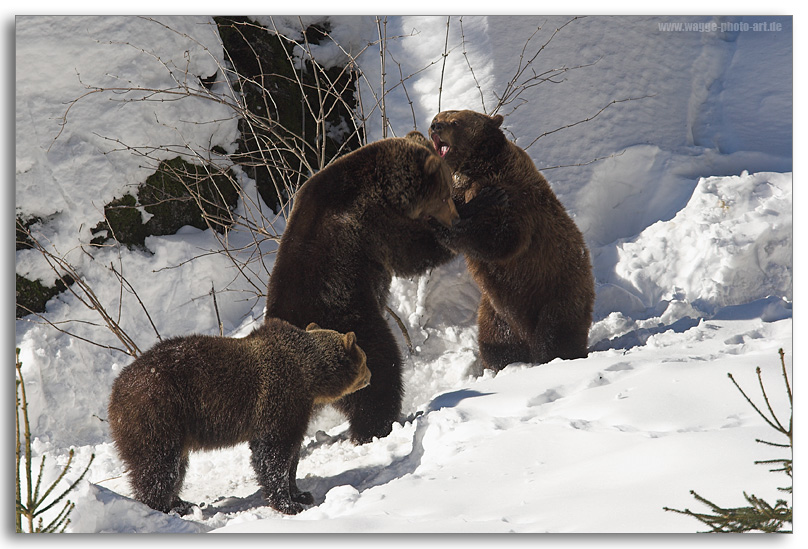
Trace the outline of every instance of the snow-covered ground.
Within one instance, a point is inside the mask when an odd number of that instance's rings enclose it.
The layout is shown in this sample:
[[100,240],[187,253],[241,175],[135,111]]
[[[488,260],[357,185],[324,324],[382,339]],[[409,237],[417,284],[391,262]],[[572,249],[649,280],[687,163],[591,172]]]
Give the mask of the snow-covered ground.
[[[776,349],[784,348],[789,372],[793,363],[792,28],[788,17],[615,17],[579,18],[562,29],[535,60],[537,70],[582,66],[529,91],[503,110],[506,129],[531,155],[585,233],[592,255],[598,291],[589,358],[536,366],[514,364],[494,377],[477,371],[474,313],[479,294],[460,259],[417,279],[394,279],[390,304],[406,325],[415,350],[406,354],[404,416],[388,437],[357,447],[344,439],[345,419],[327,409],[311,425],[298,472],[300,486],[313,493],[316,505],[291,518],[267,508],[252,475],[247,446],[192,455],[182,498],[201,504],[190,517],[166,516],[130,499],[124,468],[111,444],[105,419],[110,386],[129,357],[56,331],[30,317],[16,322],[15,337],[23,364],[37,455],[48,454],[52,479],[72,446],[77,452],[72,479],[94,453],[95,461],[71,498],[76,503],[69,532],[690,532],[704,530],[697,520],[664,511],[663,507],[700,509],[689,489],[725,506],[742,506],[744,490],[773,502],[789,479],[752,462],[783,455],[754,441],[774,436],[726,377],[729,371],[751,395],[757,396],[755,367],[760,365],[773,406],[783,418],[788,412]],[[217,300],[226,335],[246,335],[262,317],[263,299],[245,298],[247,285],[222,254],[212,233],[185,227],[176,235],[147,238],[148,251],[95,248],[92,259],[82,251],[108,202],[144,180],[154,169],[119,145],[152,146],[183,142],[194,148],[235,148],[237,125],[219,105],[203,100],[122,103],[105,94],[93,94],[71,108],[63,130],[60,123],[68,102],[87,91],[82,85],[167,87],[188,68],[192,75],[210,76],[223,58],[209,17],[159,17],[159,21],[119,16],[18,18],[16,24],[16,210],[47,219],[34,228],[74,264],[110,311],[122,310],[121,324],[143,350],[156,342],[155,332],[134,295],[123,291],[108,266],[112,263],[128,278],[162,336],[219,332],[209,290],[228,288]],[[447,18],[404,16],[387,19],[390,53],[406,75],[438,61],[387,96],[388,116],[397,135],[426,127],[439,108],[491,108],[515,73],[525,41],[541,26],[525,51],[528,60],[569,17],[474,16],[450,19],[447,65],[442,66]],[[76,334],[109,345],[118,345],[96,315],[68,293],[48,302],[47,319]],[[354,52],[378,35],[373,17],[333,17],[333,37]],[[35,251],[16,253],[16,273],[51,283],[54,277]],[[358,58],[371,84],[381,77],[377,49]],[[638,99],[613,104],[590,121],[533,140],[541,134],[592,117],[613,100]],[[664,24],[685,22],[708,31],[665,30]],[[777,31],[753,31],[754,23],[781,23]],[[317,55],[325,62],[339,52],[323,45]],[[296,20],[276,19],[277,25],[293,27]],[[369,140],[382,137],[377,123]]]

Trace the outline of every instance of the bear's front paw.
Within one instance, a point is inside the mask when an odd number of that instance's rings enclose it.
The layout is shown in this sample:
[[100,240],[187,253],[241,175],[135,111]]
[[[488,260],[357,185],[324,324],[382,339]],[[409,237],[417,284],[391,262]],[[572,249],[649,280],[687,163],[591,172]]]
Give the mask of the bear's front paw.
[[191,513],[194,507],[198,507],[197,505],[190,502],[188,502],[177,497],[172,501],[170,511],[175,513],[180,516],[183,516]]
[[[452,229],[454,236],[458,236],[465,231],[471,226],[473,226],[472,216],[466,216],[458,219],[453,223]],[[447,235],[444,243],[445,245],[451,242],[453,243],[450,235]]]
[[295,502],[300,503],[306,505],[310,505],[314,503],[314,499],[311,493],[307,492],[298,491],[291,493],[291,499]]
[[[429,228],[433,231],[435,237],[441,244],[445,245],[451,242],[451,230],[435,220],[431,218],[428,221]],[[461,220],[457,218],[453,223],[452,229],[454,229],[455,224],[456,224]]]
[[290,500],[286,501],[280,500],[270,501],[269,504],[273,509],[281,513],[289,515],[294,515],[299,513],[304,510],[303,505],[294,501]]
[[459,207],[458,210],[461,220],[473,217],[486,210],[498,207],[506,207],[508,203],[508,197],[507,193],[503,188],[495,186],[486,186],[481,189],[474,198]]

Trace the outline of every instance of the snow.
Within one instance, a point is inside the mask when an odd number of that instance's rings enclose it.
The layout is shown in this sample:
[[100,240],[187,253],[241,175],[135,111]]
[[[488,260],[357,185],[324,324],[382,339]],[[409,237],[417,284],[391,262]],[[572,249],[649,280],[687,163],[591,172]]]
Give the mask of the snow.
[[[589,358],[536,366],[513,364],[495,376],[478,371],[475,314],[479,293],[460,258],[419,278],[394,280],[389,301],[413,339],[410,354],[401,336],[406,385],[402,420],[388,437],[357,447],[345,439],[345,418],[328,408],[311,424],[298,468],[299,485],[314,494],[315,504],[295,517],[282,516],[265,505],[250,467],[248,446],[193,454],[181,497],[202,504],[185,518],[156,512],[133,500],[104,420],[111,383],[131,358],[119,351],[91,345],[80,337],[118,348],[121,344],[76,297],[66,292],[49,301],[45,317],[79,337],[66,335],[31,317],[16,321],[15,340],[21,350],[36,456],[48,454],[47,474],[53,479],[71,447],[77,452],[68,481],[95,455],[91,468],[70,499],[75,502],[69,532],[692,532],[704,529],[697,520],[664,511],[663,507],[700,509],[689,489],[726,506],[744,505],[743,491],[774,502],[789,479],[753,462],[783,455],[754,441],[774,436],[726,377],[729,371],[754,398],[758,365],[780,418],[788,413],[776,349],[784,348],[789,372],[793,366],[792,25],[786,17],[779,32],[661,32],[662,22],[756,23],[773,17],[609,16],[577,19],[562,29],[536,59],[536,70],[582,66],[528,91],[504,109],[506,130],[529,152],[585,234],[592,256],[598,291]],[[94,249],[92,258],[81,251],[103,214],[103,205],[144,180],[155,168],[132,148],[184,143],[197,152],[216,145],[234,150],[238,122],[221,105],[202,99],[121,102],[121,96],[93,93],[64,112],[90,86],[172,87],[189,72],[207,78],[223,61],[209,17],[18,17],[16,23],[16,211],[44,218],[33,228],[71,261],[142,350],[162,336],[219,332],[210,288],[218,290],[218,309],[226,335],[244,336],[263,318],[263,298],[220,253],[215,234],[186,227],[175,235],[147,238],[147,250]],[[540,24],[524,58],[529,58],[569,17],[470,16],[450,19],[447,57],[443,58],[446,23],[444,16],[388,16],[391,56],[411,78],[386,96],[391,136],[426,127],[439,108],[491,109],[516,71],[519,51]],[[374,17],[333,16],[334,40],[358,59],[366,77],[363,99],[381,78]],[[50,283],[54,276],[35,251],[16,252],[16,273]],[[336,62],[342,52],[331,43],[312,49],[322,63]],[[613,104],[590,121],[549,134],[530,145],[538,135],[592,116],[611,101],[635,99]],[[296,17],[261,19],[297,33]],[[109,265],[125,275],[138,295],[122,290]],[[377,109],[368,139],[383,137]],[[388,62],[388,84],[398,82],[398,66]],[[249,241],[249,235],[235,233],[231,245]]]

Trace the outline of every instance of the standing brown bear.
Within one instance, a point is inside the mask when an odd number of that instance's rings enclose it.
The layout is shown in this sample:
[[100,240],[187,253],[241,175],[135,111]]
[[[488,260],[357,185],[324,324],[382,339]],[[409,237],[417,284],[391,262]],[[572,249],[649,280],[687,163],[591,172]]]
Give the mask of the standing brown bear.
[[455,254],[438,241],[429,221],[433,219],[444,226],[449,226],[458,217],[451,196],[451,177],[448,167],[432,149],[412,138],[389,138],[369,144],[338,159],[305,182],[294,196],[294,206],[280,242],[268,287],[266,314],[302,326],[309,322],[338,331],[354,330],[359,344],[366,352],[368,365],[374,380],[370,387],[343,397],[333,405],[349,418],[351,439],[358,444],[388,435],[400,415],[403,389],[401,352],[384,316],[392,276],[415,276],[451,259]]
[[557,357],[568,359],[586,357],[595,293],[589,253],[581,233],[526,152],[506,139],[500,128],[504,118],[465,110],[440,112],[431,122],[430,135],[436,150],[454,172],[453,195],[460,217],[451,230],[442,231],[442,237],[447,246],[465,255],[469,270],[482,292],[478,313],[478,341],[483,367],[497,371],[514,362],[545,363]]
[[186,512],[191,505],[178,498],[188,463],[188,451],[232,446],[242,442],[249,442],[252,463],[264,496],[271,507],[285,514],[296,514],[313,501],[311,494],[297,489],[296,474],[300,447],[314,406],[335,400],[366,386],[370,380],[365,354],[357,344],[354,333],[343,334],[311,325],[304,331],[282,320],[271,318],[244,339],[197,335],[168,339],[157,344],[123,369],[113,384],[108,411],[110,430],[120,456],[128,466],[130,484],[137,499],[157,510]]

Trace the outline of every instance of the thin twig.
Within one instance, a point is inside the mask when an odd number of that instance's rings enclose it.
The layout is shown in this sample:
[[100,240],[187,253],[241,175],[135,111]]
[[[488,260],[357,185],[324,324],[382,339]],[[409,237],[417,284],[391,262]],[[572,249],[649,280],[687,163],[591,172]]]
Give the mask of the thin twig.
[[655,96],[657,94],[650,94],[639,97],[633,97],[617,100],[613,100],[601,108],[593,115],[589,117],[570,124],[565,125],[555,129],[542,133],[531,141],[524,149],[525,151],[540,139],[546,136],[550,135],[559,131],[571,128],[594,119],[606,110],[606,109],[615,104],[643,99]]
[[377,15],[376,22],[378,31],[381,73],[381,92],[380,105],[382,121],[382,137],[386,139],[388,123],[386,107],[386,62],[385,57],[387,40],[386,33],[387,17],[384,18],[384,32],[382,29],[382,22]]
[[391,316],[397,324],[401,331],[406,343],[409,353],[412,354],[414,349],[408,332],[405,325],[400,318],[389,306],[385,305],[385,309]]
[[441,110],[441,103],[443,83],[445,74],[446,62],[448,55],[448,42],[449,38],[450,22],[451,16],[447,16],[446,25],[445,39],[444,50],[442,57],[443,58],[438,92],[438,112],[442,111]]
[[621,156],[626,152],[624,150],[617,153],[595,158],[591,160],[584,162],[572,164],[552,166],[546,167],[542,167],[540,171],[544,171],[562,168],[576,167],[580,167],[585,166],[607,159]]
[[479,93],[481,102],[482,112],[486,113],[484,95],[480,84],[475,74],[466,49],[466,41],[463,26],[463,19],[462,15],[459,19],[461,38],[462,52],[472,77]]
[[223,328],[223,323],[220,316],[219,311],[214,284],[211,281],[211,289],[210,294],[213,299],[214,308],[217,320],[217,324],[219,328],[219,335],[222,336],[224,335]]
[[129,290],[135,297],[140,305],[154,331],[159,341],[163,340],[145,305],[132,285],[122,274],[117,271],[112,263],[110,263],[110,270],[118,277],[122,284],[125,284]]
[[[141,353],[135,342],[109,314],[92,288],[78,273],[73,265],[68,262],[65,257],[49,251],[38,238],[33,235],[29,228],[25,227],[18,220],[17,225],[23,230],[35,249],[40,253],[52,270],[72,294],[86,307],[97,312],[107,327],[123,344],[128,355],[137,356]],[[73,287],[78,286],[83,295],[79,294]],[[102,345],[97,344],[102,347],[115,348]],[[69,277],[70,285],[65,277]],[[45,319],[50,325],[54,324]]]

